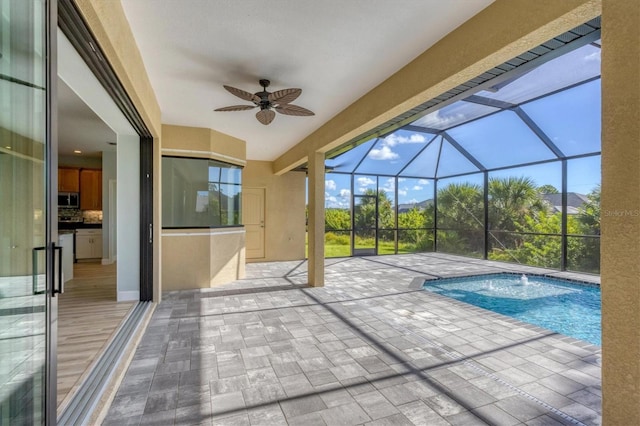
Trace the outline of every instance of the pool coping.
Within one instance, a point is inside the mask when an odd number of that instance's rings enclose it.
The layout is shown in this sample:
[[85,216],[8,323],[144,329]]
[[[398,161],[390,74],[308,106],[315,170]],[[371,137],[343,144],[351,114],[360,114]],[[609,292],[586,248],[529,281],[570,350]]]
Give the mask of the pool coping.
[[528,276],[541,277],[563,281],[567,281],[574,284],[584,285],[596,287],[601,287],[600,283],[593,281],[580,280],[573,278],[567,278],[547,273],[518,272],[508,271],[502,272],[495,272],[475,274],[461,274],[439,277],[425,277],[425,281],[432,281],[454,279],[470,277],[468,278],[477,277],[488,276],[503,275],[520,276],[524,275]]
[[[473,311],[487,315],[496,319],[510,323],[537,333],[556,336],[560,341],[575,345],[583,349],[591,351],[600,354],[602,348],[589,342],[565,335],[561,333],[535,325],[483,308],[446,296],[432,292],[428,292],[430,296],[446,301]],[[428,281],[440,281],[454,279],[502,275],[521,276],[523,273],[512,272],[498,272],[494,273],[465,274],[446,276],[448,277],[426,277],[428,276],[415,277],[408,287],[413,290],[420,290],[424,288],[424,284]],[[524,273],[526,276],[534,276],[566,281],[575,284],[591,286],[600,288],[600,285],[596,283],[554,276],[548,274],[528,273]]]

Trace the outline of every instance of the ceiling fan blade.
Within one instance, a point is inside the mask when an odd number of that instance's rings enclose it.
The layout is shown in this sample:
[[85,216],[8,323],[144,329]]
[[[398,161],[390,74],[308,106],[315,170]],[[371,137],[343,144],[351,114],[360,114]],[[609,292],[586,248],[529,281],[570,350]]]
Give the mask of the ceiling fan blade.
[[229,106],[215,109],[214,111],[240,111],[249,110],[255,108],[256,108],[256,106],[246,105],[236,105],[232,106]]
[[271,102],[281,104],[287,104],[295,100],[301,94],[302,90],[298,88],[292,88],[288,89],[285,89],[274,92],[268,95],[268,100]]
[[230,86],[224,85],[223,86],[227,91],[236,96],[242,99],[256,103],[260,103],[261,99],[256,95]]
[[294,116],[311,116],[315,115],[313,112],[305,108],[295,105],[287,104],[283,104],[285,105],[280,105],[275,107],[276,111],[282,114]]
[[256,113],[256,117],[258,121],[264,125],[266,125],[270,124],[273,120],[275,116],[275,112],[272,110],[266,109],[262,109],[264,110],[261,110]]

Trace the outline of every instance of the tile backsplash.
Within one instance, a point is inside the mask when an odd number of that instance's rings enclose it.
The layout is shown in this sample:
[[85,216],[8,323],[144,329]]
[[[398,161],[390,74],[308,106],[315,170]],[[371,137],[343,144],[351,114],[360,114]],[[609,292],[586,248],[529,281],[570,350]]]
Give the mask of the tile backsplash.
[[101,223],[103,218],[103,212],[100,210],[85,210],[81,212],[84,220],[84,223]]
[[78,209],[74,208],[58,208],[58,216],[59,220],[63,220],[75,222],[82,222],[83,218],[82,211]]

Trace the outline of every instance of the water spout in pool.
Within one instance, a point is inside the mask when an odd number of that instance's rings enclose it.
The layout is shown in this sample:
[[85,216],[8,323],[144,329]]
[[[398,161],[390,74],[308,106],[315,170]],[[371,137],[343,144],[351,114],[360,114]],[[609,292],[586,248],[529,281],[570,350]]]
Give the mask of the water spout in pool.
[[523,285],[528,285],[529,283],[527,276],[524,274],[522,275],[520,280]]

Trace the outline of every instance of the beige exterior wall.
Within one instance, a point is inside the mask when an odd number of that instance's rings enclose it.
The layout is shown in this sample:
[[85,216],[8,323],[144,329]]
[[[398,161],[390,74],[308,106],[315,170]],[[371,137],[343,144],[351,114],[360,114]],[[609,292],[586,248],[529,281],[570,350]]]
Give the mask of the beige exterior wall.
[[265,188],[265,257],[261,259],[248,259],[247,262],[262,261],[293,260],[301,260],[305,258],[305,214],[306,174],[302,172],[289,172],[279,176],[272,174],[272,162],[262,161],[248,161],[243,172],[243,187]]
[[163,230],[162,237],[162,257],[163,291],[169,291],[202,288],[209,288],[245,277],[245,235],[243,227],[237,228],[225,228],[206,230],[189,229],[183,230]]
[[216,131],[212,129],[170,125],[162,124],[162,151],[164,155],[181,156],[204,158],[208,158],[238,165],[246,165],[246,143],[242,140],[233,137]]
[[[200,288],[207,288],[237,280],[245,277],[245,233],[242,227],[236,228],[162,230],[162,247],[161,268],[163,291],[167,291]],[[163,155],[205,158],[223,161],[231,164],[242,165],[246,164],[246,142],[211,129],[169,125],[162,125],[162,139],[161,150]]]
[[602,151],[601,248],[603,379],[603,425],[640,425],[640,42],[640,3],[636,0],[604,0],[602,14]]
[[308,253],[308,268],[309,284],[315,287],[320,287],[324,286],[324,267],[325,211],[325,175],[324,168],[325,158],[324,154],[315,152],[309,152],[309,197],[308,244],[309,248]]

